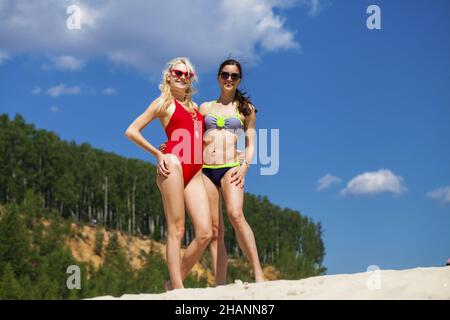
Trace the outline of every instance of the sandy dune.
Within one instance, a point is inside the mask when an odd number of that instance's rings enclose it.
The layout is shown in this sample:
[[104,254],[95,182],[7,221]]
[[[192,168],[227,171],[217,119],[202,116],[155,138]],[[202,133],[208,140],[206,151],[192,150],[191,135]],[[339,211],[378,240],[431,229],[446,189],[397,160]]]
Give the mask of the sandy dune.
[[94,299],[179,300],[195,300],[199,299],[208,300],[224,299],[228,300],[277,299],[400,299],[441,299],[450,300],[450,267],[440,267],[418,268],[404,270],[382,270],[353,274],[332,275],[313,277],[301,280],[279,280],[260,283],[243,283],[239,279],[232,284],[211,288],[180,289],[160,294],[129,294],[116,298],[109,296],[98,297]]

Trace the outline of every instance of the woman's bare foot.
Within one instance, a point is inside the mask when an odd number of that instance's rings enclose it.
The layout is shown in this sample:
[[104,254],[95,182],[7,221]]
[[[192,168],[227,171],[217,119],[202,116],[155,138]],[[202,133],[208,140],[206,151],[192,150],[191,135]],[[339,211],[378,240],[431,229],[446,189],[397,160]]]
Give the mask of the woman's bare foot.
[[173,290],[170,280],[166,281],[164,285],[164,290],[165,288],[166,292]]
[[172,284],[170,280],[167,280],[164,284],[164,290],[165,288],[166,292],[169,291],[176,289],[180,289],[184,288],[183,284],[180,288],[174,288],[172,285]]
[[255,282],[265,282],[266,280],[264,276],[264,274],[259,274],[261,275],[256,275],[255,278]]

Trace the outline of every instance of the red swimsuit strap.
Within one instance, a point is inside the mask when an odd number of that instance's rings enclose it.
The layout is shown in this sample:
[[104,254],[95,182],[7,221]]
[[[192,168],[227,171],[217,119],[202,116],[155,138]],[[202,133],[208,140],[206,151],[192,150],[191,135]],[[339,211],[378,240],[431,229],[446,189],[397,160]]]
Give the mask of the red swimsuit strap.
[[[174,98],[175,109],[168,124],[165,129],[167,137],[170,137],[175,129],[179,129],[182,128],[188,130],[192,134],[194,134],[193,115],[187,110]],[[198,124],[198,125],[203,126],[203,117],[198,110],[194,108],[194,110]]]
[[165,129],[167,137],[171,136],[173,131],[178,128],[185,128],[186,126],[186,122],[182,116],[181,116],[178,104],[176,99],[174,99],[175,105],[175,109]]

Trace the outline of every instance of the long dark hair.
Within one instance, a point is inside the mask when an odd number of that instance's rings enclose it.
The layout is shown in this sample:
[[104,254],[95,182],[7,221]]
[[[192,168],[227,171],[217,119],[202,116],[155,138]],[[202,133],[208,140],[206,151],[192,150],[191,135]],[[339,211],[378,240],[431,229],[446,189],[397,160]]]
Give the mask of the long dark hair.
[[[250,100],[250,96],[247,95],[247,93],[242,91],[237,88],[236,91],[234,99],[237,103],[238,108],[239,112],[246,116],[252,113],[252,108],[250,107],[250,103],[252,106],[252,102]],[[239,69],[239,73],[242,80],[243,75],[242,72],[242,68],[240,62],[234,59],[228,59],[221,63],[221,64],[218,71],[218,76],[220,76],[220,74],[223,68],[228,65],[235,65]],[[254,108],[256,114],[257,111],[256,108]]]

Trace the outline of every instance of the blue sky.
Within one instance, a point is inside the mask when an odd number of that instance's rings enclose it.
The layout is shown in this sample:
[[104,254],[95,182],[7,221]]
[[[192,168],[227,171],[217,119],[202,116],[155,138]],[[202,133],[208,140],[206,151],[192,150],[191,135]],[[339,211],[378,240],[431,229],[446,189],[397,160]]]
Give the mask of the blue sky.
[[[253,165],[246,178],[246,191],[265,196],[278,205],[298,210],[323,224],[326,253],[324,262],[329,274],[363,272],[371,265],[377,265],[382,269],[399,269],[443,265],[450,256],[450,10],[450,2],[443,0],[417,1],[323,1],[309,0],[289,1],[282,6],[276,1],[251,1],[239,4],[233,1],[193,2],[188,8],[181,0],[147,4],[137,1],[125,7],[122,2],[52,1],[48,0],[22,7],[10,0],[0,4],[0,113],[19,114],[38,127],[56,132],[63,139],[89,143],[95,147],[129,157],[154,162],[153,158],[124,137],[124,130],[158,95],[157,86],[164,61],[176,56],[189,56],[197,67],[199,75],[197,102],[218,98],[218,89],[215,77],[217,65],[230,54],[242,60],[244,67],[243,88],[249,92],[258,109],[257,128],[280,129],[280,166],[277,175],[260,175],[261,164]],[[85,14],[81,30],[67,30],[65,7],[76,2]],[[366,8],[373,3],[381,8],[381,30],[368,30]],[[145,138],[157,145],[166,139],[158,122],[144,129]],[[322,177],[322,189],[317,190]]]

